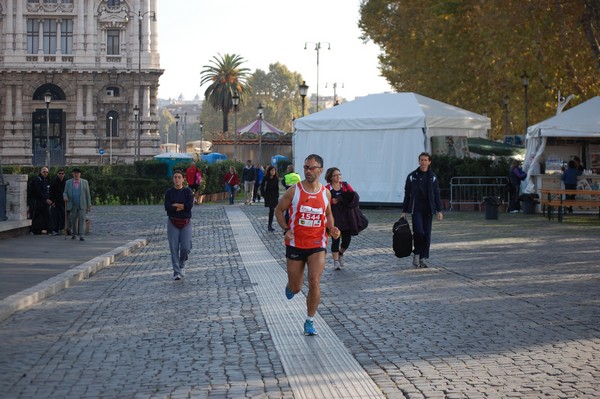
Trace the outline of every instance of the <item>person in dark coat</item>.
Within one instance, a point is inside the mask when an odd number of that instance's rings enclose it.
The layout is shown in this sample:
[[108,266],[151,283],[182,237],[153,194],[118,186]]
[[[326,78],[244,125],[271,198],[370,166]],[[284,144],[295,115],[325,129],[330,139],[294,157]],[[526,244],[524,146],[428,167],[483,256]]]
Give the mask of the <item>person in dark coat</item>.
[[[577,168],[577,164],[575,160],[570,160],[568,163],[568,168],[562,173],[561,179],[564,183],[565,189],[572,190],[577,190],[578,176],[581,174]],[[575,199],[575,195],[569,194],[571,195],[566,195],[566,199]],[[573,214],[573,207],[568,207],[567,210],[569,214]]]
[[337,167],[331,167],[326,172],[325,179],[327,183],[326,188],[331,192],[331,207],[336,227],[340,230],[341,234],[338,239],[332,239],[331,249],[334,262],[334,270],[341,270],[345,265],[343,256],[350,244],[352,236],[358,234],[358,221],[354,209],[359,203],[359,196],[349,183],[342,181],[342,175],[340,171]]
[[270,164],[266,170],[260,188],[260,192],[264,200],[264,206],[269,208],[268,227],[268,231],[274,231],[272,224],[274,215],[274,211],[278,204],[279,200],[279,179],[276,168]]
[[419,168],[409,174],[406,179],[403,206],[401,217],[405,218],[409,212],[412,216],[412,221],[414,245],[413,258],[413,266],[420,268],[427,268],[430,248],[432,227],[433,215],[437,213],[437,219],[441,221],[443,219],[441,199],[438,179],[434,172],[430,169],[431,161],[430,153],[424,152],[419,155]]
[[509,187],[510,195],[509,212],[514,213],[520,212],[520,186],[522,181],[526,179],[526,174],[521,167],[521,162],[518,160],[514,160],[511,166],[509,173]]
[[34,199],[31,230],[31,234],[41,234],[43,230],[49,233],[49,209],[52,202],[50,198],[49,187],[49,181],[48,177],[49,171],[47,167],[42,167],[39,174],[35,179],[33,183],[33,189]]
[[60,168],[57,172],[57,176],[54,177],[50,183],[50,198],[52,202],[50,212],[50,225],[51,235],[58,235],[60,231],[65,230],[65,204],[63,198],[63,194],[66,182],[65,177],[65,170]]

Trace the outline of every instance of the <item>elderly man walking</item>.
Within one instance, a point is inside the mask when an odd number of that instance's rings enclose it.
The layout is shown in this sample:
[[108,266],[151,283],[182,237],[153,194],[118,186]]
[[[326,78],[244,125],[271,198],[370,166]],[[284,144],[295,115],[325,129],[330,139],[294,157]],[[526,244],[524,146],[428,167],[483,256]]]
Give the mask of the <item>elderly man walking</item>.
[[70,213],[70,225],[72,229],[72,239],[76,239],[76,226],[78,226],[78,232],[80,241],[84,241],[85,229],[85,223],[87,212],[91,211],[91,199],[88,181],[81,178],[81,170],[77,167],[72,170],[73,178],[68,180],[65,185],[65,190],[63,194],[63,198],[66,203],[66,208]]

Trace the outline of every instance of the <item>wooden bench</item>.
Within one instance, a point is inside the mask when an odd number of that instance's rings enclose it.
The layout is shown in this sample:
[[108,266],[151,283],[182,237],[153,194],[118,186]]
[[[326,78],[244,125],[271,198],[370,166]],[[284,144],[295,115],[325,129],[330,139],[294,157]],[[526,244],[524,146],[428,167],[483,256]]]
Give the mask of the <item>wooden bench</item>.
[[[540,191],[542,195],[540,201],[544,215],[546,214],[546,206],[548,211],[548,219],[551,220],[554,207],[557,207],[558,217],[558,221],[562,223],[562,218],[566,208],[575,206],[584,207],[597,207],[599,210],[598,216],[600,217],[600,190],[581,190],[573,189],[569,190],[563,189],[541,189]],[[576,199],[566,199],[566,195],[574,195]],[[591,198],[580,198],[583,196],[588,196]]]

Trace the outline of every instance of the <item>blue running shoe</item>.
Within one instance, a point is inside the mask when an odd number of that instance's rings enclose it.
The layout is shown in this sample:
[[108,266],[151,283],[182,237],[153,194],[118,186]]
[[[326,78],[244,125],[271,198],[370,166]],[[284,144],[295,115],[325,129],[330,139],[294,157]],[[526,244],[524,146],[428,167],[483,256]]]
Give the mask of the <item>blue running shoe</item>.
[[287,299],[290,300],[296,295],[291,291],[287,285],[286,284],[285,290],[285,294]]
[[307,336],[312,336],[317,335],[317,332],[313,325],[313,321],[307,320],[306,320],[304,324],[304,335]]

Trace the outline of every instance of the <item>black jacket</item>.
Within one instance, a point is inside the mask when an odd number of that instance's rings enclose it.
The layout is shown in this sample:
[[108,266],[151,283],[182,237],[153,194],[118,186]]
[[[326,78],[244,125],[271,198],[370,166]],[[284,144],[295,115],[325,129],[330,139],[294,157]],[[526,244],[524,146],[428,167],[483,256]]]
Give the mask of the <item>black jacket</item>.
[[418,195],[419,184],[422,179],[427,179],[426,186],[428,191],[429,207],[433,214],[442,211],[442,206],[438,179],[434,172],[429,169],[425,172],[423,172],[418,168],[409,174],[406,180],[403,207],[402,213],[413,213],[415,206],[414,202]]
[[[50,198],[49,189],[49,180],[41,174],[39,174],[35,179],[33,183],[34,194],[35,200],[43,202]],[[62,192],[61,195],[62,198]]]
[[272,178],[265,176],[261,184],[260,189],[261,194],[264,198],[264,203],[265,207],[274,208],[278,205],[279,195],[279,185],[278,187],[279,179],[276,177]]
[[56,204],[63,204],[64,202],[63,197],[63,193],[65,189],[66,182],[66,178],[61,179],[58,177],[54,177],[50,184],[50,199]]
[[242,182],[251,181],[255,181],[256,179],[256,171],[254,167],[244,167],[242,174]]

